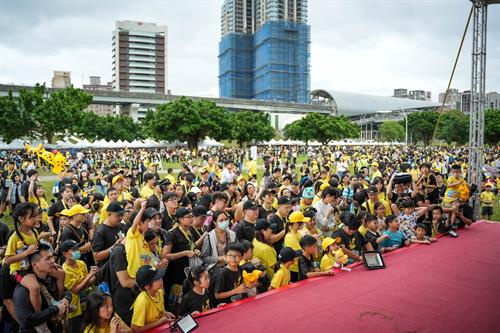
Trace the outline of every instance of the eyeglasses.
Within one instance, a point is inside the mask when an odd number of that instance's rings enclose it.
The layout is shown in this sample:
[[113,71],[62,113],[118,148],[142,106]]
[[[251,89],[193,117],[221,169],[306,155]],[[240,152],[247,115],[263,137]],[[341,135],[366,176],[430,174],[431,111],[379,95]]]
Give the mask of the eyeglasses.
[[227,257],[234,260],[238,259],[242,257],[241,255],[227,255]]

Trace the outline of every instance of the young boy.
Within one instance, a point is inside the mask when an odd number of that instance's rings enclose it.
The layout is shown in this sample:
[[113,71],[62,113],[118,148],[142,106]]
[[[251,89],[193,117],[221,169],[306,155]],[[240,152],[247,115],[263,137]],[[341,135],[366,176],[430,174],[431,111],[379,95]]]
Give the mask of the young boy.
[[243,255],[244,251],[241,245],[237,243],[229,243],[224,250],[226,265],[217,275],[214,287],[215,298],[219,304],[224,303],[230,303],[244,298],[247,288],[243,282],[242,271],[239,265]]
[[317,245],[317,240],[314,236],[306,235],[300,239],[300,245],[302,250],[302,254],[300,254],[298,262],[299,266],[298,280],[300,281],[309,278],[330,275],[334,274],[333,270],[321,272],[318,266],[314,261],[316,255],[318,250]]
[[[370,214],[368,214],[365,218],[367,230],[365,237],[372,245],[374,250],[379,250],[380,244],[385,240],[389,238],[389,235],[386,234],[382,235],[378,232],[379,226],[378,218],[374,215]],[[384,248],[380,248],[383,253],[385,250]]]
[[405,235],[409,239],[415,235],[415,227],[417,223],[417,220],[427,212],[427,207],[415,207],[414,201],[410,199],[403,201],[402,206],[402,212],[399,213],[400,225],[400,229]]
[[443,208],[452,208],[453,210],[451,213],[450,223],[452,226],[455,222],[456,216],[456,212],[460,205],[460,194],[459,190],[461,186],[466,182],[461,176],[461,166],[457,164],[454,164],[451,169],[452,175],[448,178],[447,185],[443,200]]
[[411,237],[411,243],[429,244],[432,242],[436,241],[436,239],[431,237],[427,236],[427,229],[425,225],[421,224],[417,224],[415,228],[415,235]]
[[289,284],[291,279],[290,266],[296,262],[297,254],[294,250],[288,247],[286,247],[281,250],[278,258],[281,264],[280,268],[274,275],[270,285],[269,290],[276,289],[280,288]]
[[405,245],[410,245],[410,240],[406,238],[404,234],[399,228],[399,218],[393,215],[386,216],[385,222],[388,228],[383,234],[390,236],[384,240],[380,245],[386,249],[386,251],[391,251],[401,247]]
[[[134,219],[133,224],[127,232],[125,245],[128,265],[127,270],[130,277],[135,278],[138,270],[141,266],[153,264],[152,263],[153,256],[143,235],[149,228],[149,222],[144,213],[147,202],[145,200],[141,202],[141,208]],[[121,210],[118,214],[124,214]]]
[[485,191],[481,193],[482,216],[487,218],[489,221],[493,215],[493,203],[495,199],[495,195],[492,191],[492,183],[490,182],[486,182],[485,187]]
[[77,333],[81,331],[82,321],[82,314],[81,301],[80,297],[81,293],[95,282],[95,275],[97,272],[97,267],[93,266],[90,272],[88,272],[87,267],[84,261],[80,260],[80,255],[79,244],[75,241],[71,239],[67,239],[61,245],[61,252],[65,259],[64,263],[62,266],[65,273],[64,285],[71,293],[71,300],[70,305],[74,308],[68,312],[69,332],[73,333]]
[[133,305],[133,314],[131,324],[132,332],[144,332],[168,322],[174,321],[175,317],[172,313],[165,311],[164,305],[163,276],[166,270],[156,270],[152,267],[148,265],[144,265],[139,268],[136,275],[136,282],[141,291],[137,297]]

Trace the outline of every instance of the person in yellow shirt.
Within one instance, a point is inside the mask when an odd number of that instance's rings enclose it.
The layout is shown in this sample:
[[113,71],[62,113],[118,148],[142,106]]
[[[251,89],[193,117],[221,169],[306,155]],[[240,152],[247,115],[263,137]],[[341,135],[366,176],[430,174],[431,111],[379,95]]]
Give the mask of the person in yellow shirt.
[[29,195],[28,196],[28,202],[38,205],[42,212],[42,223],[47,225],[48,217],[48,210],[49,206],[46,200],[45,195],[45,191],[42,185],[36,184],[35,180],[36,176],[32,176],[28,190]]
[[382,174],[379,169],[379,164],[375,161],[374,160],[371,164],[371,180],[373,181],[376,177],[382,178]]
[[138,270],[141,266],[152,264],[153,257],[148,244],[144,238],[143,234],[149,229],[149,224],[144,213],[147,202],[142,200],[140,210],[137,214],[130,229],[127,232],[125,245],[127,261],[128,262],[127,271],[131,278],[135,278]]
[[465,182],[461,175],[461,166],[457,164],[454,164],[451,169],[452,176],[449,177],[447,181],[447,187],[443,199],[443,208],[453,208],[452,213],[451,211],[450,225],[454,225],[456,218],[456,211],[460,205],[460,188]]
[[[301,237],[302,239],[302,235],[300,232],[304,224],[310,221],[310,218],[304,217],[303,212],[297,211],[290,214],[289,219],[289,223],[286,224],[285,229],[285,233],[284,246],[292,249],[296,251],[301,251],[300,242]],[[290,266],[291,278],[292,282],[298,282],[298,266],[295,262],[294,264]]]
[[249,160],[245,163],[245,167],[247,168],[248,172],[248,178],[250,179],[253,177],[257,177],[257,162],[250,157],[249,156]]
[[255,225],[255,237],[253,241],[254,249],[254,257],[259,259],[261,263],[265,267],[269,277],[272,279],[274,272],[274,267],[277,261],[277,256],[276,251],[273,246],[269,244],[271,239],[273,235],[273,231],[269,222],[265,219],[259,219]]
[[339,243],[341,242],[341,238],[339,237],[336,238],[326,237],[322,243],[322,247],[324,255],[323,256],[320,263],[320,269],[322,272],[331,271],[334,267],[337,268],[341,267],[342,262],[342,258],[337,258],[335,252],[340,249]]
[[108,205],[112,202],[117,202],[115,201],[121,202],[125,200],[132,201],[132,196],[130,192],[125,191],[124,187],[124,183],[125,179],[121,174],[119,174],[112,178],[112,183],[113,187],[108,190],[101,209],[99,219],[99,224],[105,221],[109,216],[107,210]]
[[71,239],[67,239],[61,245],[61,252],[65,259],[65,261],[62,267],[65,273],[64,285],[71,293],[71,298],[70,305],[73,307],[73,311],[68,311],[68,331],[71,333],[77,333],[81,332],[82,320],[81,294],[89,287],[94,284],[96,279],[95,275],[97,271],[97,267],[93,266],[90,272],[88,272],[85,262],[80,259],[81,254],[79,250],[79,244],[75,241]]
[[134,333],[145,332],[159,326],[172,321],[175,319],[175,315],[169,312],[165,311],[164,302],[163,280],[162,279],[165,273],[165,270],[156,270],[148,264],[140,267],[137,273],[137,284],[141,290],[132,307],[133,311],[131,326]]
[[368,189],[368,194],[369,200],[365,201],[362,205],[363,209],[365,210],[372,214],[376,214],[375,209],[374,207],[377,202],[382,202],[385,208],[385,216],[387,216],[391,214],[391,210],[390,205],[387,201],[383,200],[380,200],[378,191],[375,185],[370,185]]
[[289,284],[291,280],[291,274],[290,269],[291,265],[296,264],[296,259],[298,256],[297,251],[293,250],[294,249],[288,247],[284,247],[280,252],[279,256],[279,260],[281,264],[280,268],[278,270],[274,275],[269,286],[269,290],[277,289],[285,286]]
[[489,221],[493,215],[493,203],[495,199],[495,195],[492,191],[492,183],[488,181],[485,185],[485,191],[481,193],[482,216],[487,218]]
[[146,173],[143,178],[145,184],[141,190],[140,193],[141,198],[146,199],[150,197],[151,195],[155,194],[154,189],[155,185],[157,181],[155,177],[152,173]]

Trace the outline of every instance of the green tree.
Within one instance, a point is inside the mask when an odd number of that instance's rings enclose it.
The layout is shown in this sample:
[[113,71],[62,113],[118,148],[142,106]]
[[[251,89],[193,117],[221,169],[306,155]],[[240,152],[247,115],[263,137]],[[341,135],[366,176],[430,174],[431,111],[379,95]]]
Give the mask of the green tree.
[[495,145],[499,143],[500,133],[500,109],[489,109],[485,111],[485,127],[484,138],[486,144]]
[[176,141],[174,140],[187,141],[189,149],[196,149],[199,141],[206,137],[210,137],[216,140],[230,139],[232,132],[229,113],[224,109],[217,106],[211,101],[203,99],[194,101],[185,97],[183,97],[175,101],[158,106],[156,113],[148,112],[144,121],[144,125],[148,127],[146,131],[154,138],[159,140]]
[[438,113],[434,111],[424,111],[420,112],[413,112],[408,115],[408,131],[413,134],[414,141],[422,140],[425,145],[429,145],[431,140],[433,136],[434,130],[436,126],[438,117]]
[[304,117],[296,121],[285,126],[284,131],[285,136],[287,139],[300,140],[307,143],[312,140],[320,141],[324,146],[333,140],[338,140],[346,138],[354,138],[359,137],[360,132],[359,127],[344,116],[332,117],[333,116],[317,113],[309,113]]
[[404,140],[405,136],[405,129],[399,122],[395,121],[386,121],[384,122],[383,122],[379,130],[381,136],[384,141],[400,141]]
[[7,143],[13,142],[13,140],[29,136],[32,131],[33,125],[33,120],[30,113],[25,112],[22,108],[19,107],[19,99],[13,96],[12,91],[9,91],[7,96],[0,96],[0,138]]
[[34,123],[33,129],[34,135],[40,138],[46,139],[48,143],[52,143],[54,135],[60,133],[72,133],[82,118],[83,110],[92,102],[92,96],[86,93],[82,90],[73,88],[72,86],[64,89],[52,92],[49,97],[46,86],[37,84],[32,90],[20,90],[19,104],[22,111],[32,115]]
[[441,115],[436,133],[436,138],[443,140],[448,144],[454,142],[458,144],[464,144],[468,142],[469,138],[469,117],[461,111],[455,110],[451,110],[445,112]]
[[241,112],[232,113],[231,118],[232,130],[231,139],[235,140],[241,148],[242,147],[252,141],[258,142],[271,140],[275,136],[275,131],[271,124],[269,114],[256,111],[239,111]]

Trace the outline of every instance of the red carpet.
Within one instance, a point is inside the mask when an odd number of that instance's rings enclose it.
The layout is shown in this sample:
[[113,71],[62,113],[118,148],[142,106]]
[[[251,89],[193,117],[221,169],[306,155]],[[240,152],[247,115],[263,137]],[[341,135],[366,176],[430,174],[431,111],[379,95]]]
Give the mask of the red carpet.
[[[433,244],[401,249],[384,257],[387,268],[383,270],[368,271],[362,266],[357,266],[350,272],[342,272],[333,277],[325,277],[259,296],[255,299],[242,301],[208,313],[197,318],[199,326],[194,332],[287,332],[378,332],[498,332],[500,325],[500,223],[494,224],[478,222],[471,229],[459,230],[459,238],[443,237]],[[151,332],[168,332],[170,328],[160,327]]]

